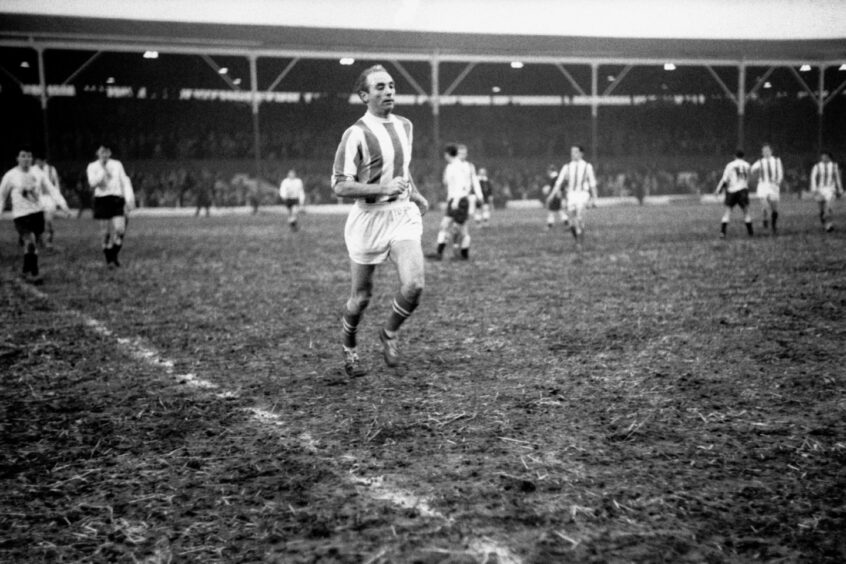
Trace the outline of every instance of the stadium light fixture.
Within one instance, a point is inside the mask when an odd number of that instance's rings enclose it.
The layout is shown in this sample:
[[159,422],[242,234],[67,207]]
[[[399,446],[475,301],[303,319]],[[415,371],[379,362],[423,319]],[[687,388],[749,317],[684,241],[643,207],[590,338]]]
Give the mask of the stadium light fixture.
[[222,67],[218,70],[219,74],[224,75],[228,73],[228,68],[226,67]]
[[607,77],[607,81],[610,82],[614,82],[616,78],[615,77],[614,75],[608,75]]
[[339,63],[344,66],[350,66],[354,64],[355,63],[355,59],[351,57],[344,57],[339,60]]
[[846,71],[846,63],[845,63],[841,65],[840,66],[838,69],[840,71]]
[[107,84],[115,84],[115,78],[111,76],[107,78],[106,83]]
[[672,63],[665,63],[663,68],[664,68],[665,71],[672,71],[676,70],[676,65]]
[[491,90],[492,92],[496,94],[501,92],[501,88],[498,86],[493,86]]
[[514,61],[510,63],[511,68],[516,69],[520,69],[524,67],[524,63],[523,63],[519,61]]
[[811,71],[811,67],[809,64],[805,64],[800,67],[800,72],[807,72]]
[[150,50],[148,50],[144,52],[143,57],[145,59],[156,59],[160,56],[159,55],[158,51]]
[[20,63],[20,67],[26,69],[30,68],[30,65],[28,61],[25,60]]
[[242,83],[242,79],[240,78],[237,78],[233,79],[233,84],[238,85],[239,85]]
[[773,87],[772,86],[771,82],[767,81],[763,84],[763,88],[765,89],[769,89]]

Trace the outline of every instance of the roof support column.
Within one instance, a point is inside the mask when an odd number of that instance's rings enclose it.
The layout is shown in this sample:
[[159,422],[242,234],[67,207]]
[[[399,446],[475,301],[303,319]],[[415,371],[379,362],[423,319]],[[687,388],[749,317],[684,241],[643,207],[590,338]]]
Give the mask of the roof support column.
[[261,158],[260,135],[259,109],[260,103],[258,95],[257,64],[257,56],[251,53],[248,58],[249,62],[251,89],[251,105],[254,141],[254,157],[256,182],[258,182],[261,176]]
[[823,130],[824,120],[825,96],[825,75],[826,65],[819,65],[818,92],[817,102],[818,110],[818,121],[817,144],[817,154],[821,153],[823,149]]
[[48,97],[45,65],[44,60],[44,48],[37,45],[36,49],[38,62],[38,66],[40,90],[40,96],[42,120],[43,132],[43,155],[45,159],[50,159],[49,129],[48,110]]
[[744,129],[745,119],[746,91],[745,93],[746,71],[746,66],[742,61],[738,67],[738,86],[736,103],[737,101],[738,123],[737,144],[737,148],[741,149],[744,147],[745,139],[745,133]]
[[591,158],[595,163],[598,159],[598,110],[599,104],[598,81],[598,63],[591,63]]
[[437,158],[440,150],[441,141],[440,140],[440,101],[439,66],[439,59],[438,54],[436,51],[430,60],[432,89],[430,98],[433,120],[433,142],[434,150],[431,157],[434,162]]

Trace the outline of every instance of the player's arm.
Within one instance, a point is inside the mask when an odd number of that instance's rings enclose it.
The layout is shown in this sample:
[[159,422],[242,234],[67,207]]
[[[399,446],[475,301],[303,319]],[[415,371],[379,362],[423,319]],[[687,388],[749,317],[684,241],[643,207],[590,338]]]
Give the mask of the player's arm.
[[565,176],[567,165],[565,165],[560,171],[557,178],[555,183],[547,198],[547,204],[551,202],[556,196],[560,198],[562,197],[561,192],[561,188],[563,184]]
[[10,193],[12,188],[12,184],[8,174],[3,176],[2,181],[0,181],[0,213],[5,207],[5,203]]
[[835,164],[834,171],[836,193],[839,198],[842,195],[844,191],[842,183],[841,174],[839,166]]
[[305,191],[303,182],[301,181],[299,184],[299,192],[298,196],[299,200],[299,205],[304,207],[305,203]]
[[720,180],[717,185],[714,194],[718,195],[727,189],[728,184],[731,170],[731,166],[729,164],[724,170],[724,172]]
[[810,189],[812,193],[817,192],[818,188],[817,183],[817,177],[819,173],[819,165],[814,165],[811,172],[810,177]]
[[69,209],[65,199],[59,190],[50,180],[48,176],[45,174],[41,176],[41,181],[42,187],[56,203],[57,207],[67,213],[69,213]]
[[135,208],[135,197],[133,187],[130,179],[123,168],[122,164],[119,164],[119,170],[118,172],[123,192],[123,196],[125,200],[125,211],[129,211]]
[[586,173],[590,192],[591,196],[591,205],[596,206],[596,200],[598,199],[597,184],[592,164],[588,164]]
[[482,201],[484,198],[479,180],[475,166],[471,164],[471,182],[473,191],[478,201]]
[[410,199],[413,203],[417,205],[420,211],[421,215],[425,215],[429,208],[428,202],[424,196],[420,193],[416,185],[411,176],[409,176],[409,180],[411,189],[410,195]]
[[107,179],[107,172],[104,166],[98,161],[97,162],[90,164],[87,169],[87,178],[89,186],[93,189],[105,186]]

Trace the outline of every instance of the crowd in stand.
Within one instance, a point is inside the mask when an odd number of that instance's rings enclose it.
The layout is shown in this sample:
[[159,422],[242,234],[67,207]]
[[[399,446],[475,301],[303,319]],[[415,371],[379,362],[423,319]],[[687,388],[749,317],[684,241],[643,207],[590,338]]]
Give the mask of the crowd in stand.
[[[141,206],[192,206],[200,190],[210,190],[217,206],[244,205],[249,198],[245,186],[232,181],[240,174],[255,175],[253,119],[250,108],[244,104],[169,100],[106,99],[82,97],[50,101],[51,157],[63,175],[63,186],[72,205],[85,198],[84,167],[101,141],[108,140],[129,171]],[[597,129],[600,156],[596,163],[600,196],[711,192],[738,136],[736,109],[729,101],[716,100],[702,104],[658,102],[641,106],[601,107]],[[592,124],[587,107],[443,106],[440,115],[440,142],[462,142],[469,146],[471,160],[489,170],[497,201],[540,198],[548,165],[562,166],[571,143],[586,146],[589,161]],[[329,186],[332,157],[343,130],[364,111],[341,98],[325,98],[305,104],[266,104],[261,107],[259,144],[261,154],[262,204],[276,203],[275,188],[289,168],[296,168],[303,180],[309,203],[337,202]],[[748,154],[755,155],[755,146],[766,140],[772,142],[785,160],[788,190],[802,190],[815,155],[816,123],[813,104],[798,99],[750,107],[747,122]],[[441,148],[433,140],[434,120],[428,105],[403,107],[403,113],[415,123],[415,178],[425,196],[435,201],[441,199]],[[829,111],[845,112],[834,103]]]

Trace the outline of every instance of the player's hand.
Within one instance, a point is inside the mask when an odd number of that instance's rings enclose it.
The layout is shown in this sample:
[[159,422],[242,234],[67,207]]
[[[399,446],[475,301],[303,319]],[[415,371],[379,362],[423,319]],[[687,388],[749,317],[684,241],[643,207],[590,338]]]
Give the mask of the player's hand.
[[425,215],[429,209],[429,205],[427,200],[423,196],[418,193],[414,193],[411,198],[411,199],[418,207],[420,211],[421,216]]
[[400,177],[395,177],[387,184],[383,186],[383,195],[388,196],[397,196],[409,189],[409,183],[407,179]]

